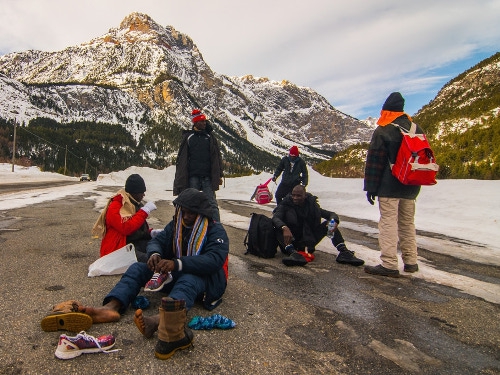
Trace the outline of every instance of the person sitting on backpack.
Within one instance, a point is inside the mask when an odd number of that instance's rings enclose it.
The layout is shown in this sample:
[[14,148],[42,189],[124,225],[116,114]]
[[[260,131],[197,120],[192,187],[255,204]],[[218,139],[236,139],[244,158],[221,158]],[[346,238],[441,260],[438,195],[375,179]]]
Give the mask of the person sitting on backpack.
[[[376,266],[365,266],[364,271],[370,274],[395,277],[399,276],[397,251],[399,242],[403,260],[405,272],[418,272],[416,234],[414,222],[415,208],[415,200],[421,190],[419,185],[405,185],[392,175],[390,163],[394,163],[403,137],[398,127],[390,124],[395,124],[407,130],[411,127],[412,119],[403,111],[404,105],[404,99],[399,92],[392,92],[383,104],[380,117],[377,122],[378,126],[373,133],[366,159],[364,185],[368,202],[372,205],[378,195],[380,218],[378,226],[380,232],[378,237],[382,263]],[[417,133],[423,133],[422,129],[417,125]]]
[[[299,184],[293,188],[292,193],[286,196],[283,200],[275,209],[273,213],[273,223],[276,229],[276,233],[280,249],[288,257],[283,259],[284,265],[304,265],[303,256],[296,252],[306,249],[308,253],[314,253],[316,244],[324,238],[327,233],[327,228],[328,222],[333,218],[337,224],[341,223],[336,213],[321,208],[318,202],[318,198],[307,192],[305,186]],[[332,243],[339,252],[336,261],[343,264],[349,264],[355,266],[360,266],[364,264],[364,261],[355,257],[354,252],[348,250],[340,231],[337,227],[332,238]],[[327,220],[322,221],[322,218]]]

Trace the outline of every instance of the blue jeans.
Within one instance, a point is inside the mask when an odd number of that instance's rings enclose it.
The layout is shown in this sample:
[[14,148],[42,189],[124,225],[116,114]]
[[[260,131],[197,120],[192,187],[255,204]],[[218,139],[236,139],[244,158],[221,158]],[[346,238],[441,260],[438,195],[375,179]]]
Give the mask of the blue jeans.
[[[147,282],[152,277],[153,273],[148,267],[146,263],[137,262],[131,265],[123,275],[119,282],[115,286],[104,299],[103,306],[112,299],[117,299],[122,305],[119,313],[123,314],[131,303],[139,293],[141,289]],[[197,298],[202,296],[206,289],[204,279],[196,275],[179,272],[172,272],[173,280],[162,289],[162,292],[167,292],[169,297],[178,300],[183,299],[186,303],[186,308],[189,309],[193,306]]]
[[212,185],[210,177],[191,176],[189,179],[189,187],[202,191],[206,194],[209,199],[209,203],[212,208],[213,213],[211,218],[220,223],[220,215],[215,193],[212,189]]

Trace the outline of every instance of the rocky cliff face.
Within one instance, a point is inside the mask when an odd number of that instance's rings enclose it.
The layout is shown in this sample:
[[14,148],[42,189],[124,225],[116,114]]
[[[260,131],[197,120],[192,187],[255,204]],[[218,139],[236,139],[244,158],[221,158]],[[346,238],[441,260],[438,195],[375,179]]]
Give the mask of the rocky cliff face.
[[[332,152],[341,150],[350,145],[369,140],[373,127],[335,109],[322,96],[310,89],[285,81],[279,82],[251,76],[231,77],[213,72],[192,40],[170,26],[162,27],[145,14],[132,13],[123,20],[119,27],[110,29],[108,33],[81,45],[54,52],[30,51],[9,54],[0,57],[0,117],[26,123],[34,117],[48,117],[64,123],[82,120],[122,124],[138,141],[152,123],[173,123],[184,129],[191,126],[190,113],[192,108],[201,108],[211,121],[224,146],[224,153],[237,153],[240,142],[247,142],[257,149],[273,155],[284,155],[292,144],[298,144],[303,155],[312,159],[326,159]],[[248,165],[252,164],[252,155],[248,155]]]

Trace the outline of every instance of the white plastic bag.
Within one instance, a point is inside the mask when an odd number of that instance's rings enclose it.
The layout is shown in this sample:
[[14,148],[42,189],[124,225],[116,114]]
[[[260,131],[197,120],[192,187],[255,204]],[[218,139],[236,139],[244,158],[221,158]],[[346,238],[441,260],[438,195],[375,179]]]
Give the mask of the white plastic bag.
[[121,274],[125,272],[131,264],[137,262],[134,245],[130,243],[121,248],[114,251],[98,259],[89,266],[88,277],[91,277],[105,275],[112,275]]

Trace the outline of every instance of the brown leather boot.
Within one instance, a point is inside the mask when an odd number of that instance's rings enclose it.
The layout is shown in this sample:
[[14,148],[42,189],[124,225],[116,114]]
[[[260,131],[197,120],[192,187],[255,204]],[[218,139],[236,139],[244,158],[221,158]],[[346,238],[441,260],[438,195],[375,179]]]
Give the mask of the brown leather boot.
[[161,303],[159,310],[160,320],[159,318],[158,335],[159,339],[155,347],[155,356],[160,359],[164,360],[170,358],[177,350],[186,349],[192,345],[193,337],[192,331],[186,327],[187,313],[184,300],[174,300],[168,297],[163,297]]

